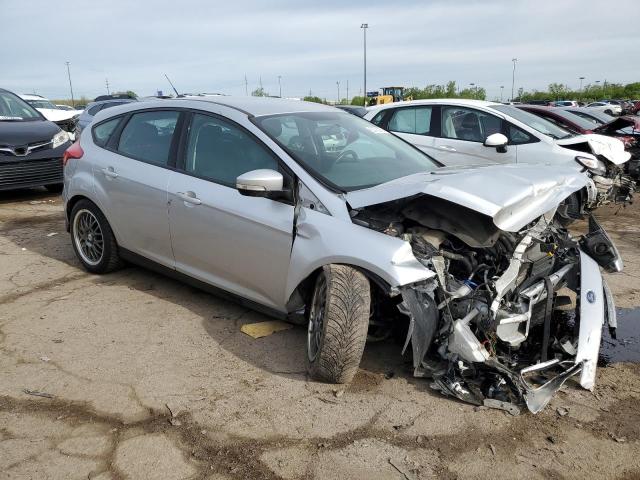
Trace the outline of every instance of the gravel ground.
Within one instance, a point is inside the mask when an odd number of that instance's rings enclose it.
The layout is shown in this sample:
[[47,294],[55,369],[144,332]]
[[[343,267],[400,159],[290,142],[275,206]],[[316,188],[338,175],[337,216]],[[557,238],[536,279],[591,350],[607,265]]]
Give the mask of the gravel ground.
[[[305,329],[298,327],[256,340],[239,332],[242,324],[266,320],[264,316],[134,266],[106,276],[92,276],[81,269],[73,254],[64,225],[60,198],[35,190],[0,194],[0,469],[1,479],[243,479],[266,478],[307,479],[527,478],[532,479],[640,478],[640,367],[634,363],[618,363],[599,369],[597,388],[592,394],[569,382],[541,414],[512,416],[500,411],[477,409],[431,392],[427,381],[413,378],[396,343],[368,345],[356,381],[342,390],[307,379],[304,367]],[[620,308],[640,307],[640,207],[601,210],[598,215],[624,255],[626,271],[609,279]]]

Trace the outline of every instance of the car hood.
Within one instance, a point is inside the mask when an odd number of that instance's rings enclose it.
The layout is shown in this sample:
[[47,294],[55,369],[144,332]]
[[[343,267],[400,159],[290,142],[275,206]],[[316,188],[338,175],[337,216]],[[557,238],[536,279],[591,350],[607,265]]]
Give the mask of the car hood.
[[55,134],[59,132],[60,128],[49,120],[34,120],[32,121],[0,121],[0,144],[5,145],[11,145],[16,146],[47,141],[51,140]]
[[503,231],[518,231],[537,218],[556,207],[572,193],[587,185],[589,178],[572,166],[530,165],[498,165],[473,168],[442,168],[432,172],[427,172],[408,176],[370,188],[349,192],[344,195],[351,208],[359,208],[422,194],[438,197],[463,206],[492,218],[495,225]]
[[630,153],[625,151],[623,142],[618,139],[597,134],[588,134],[584,135],[578,135],[568,138],[555,140],[556,144],[569,149],[586,152],[590,152],[596,155],[600,155],[617,165],[627,162],[632,157]]
[[74,117],[78,115],[78,111],[73,111],[53,109],[44,109],[38,108],[37,110],[48,120],[55,122],[67,120]]
[[605,124],[599,126],[593,129],[596,132],[614,132],[626,128],[630,127],[636,131],[640,131],[640,117],[635,116],[622,116],[624,117],[619,117]]

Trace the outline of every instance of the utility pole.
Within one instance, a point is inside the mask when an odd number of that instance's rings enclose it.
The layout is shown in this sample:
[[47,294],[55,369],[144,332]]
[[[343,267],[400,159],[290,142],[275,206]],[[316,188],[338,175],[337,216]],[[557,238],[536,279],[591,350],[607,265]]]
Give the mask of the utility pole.
[[337,89],[337,100],[336,104],[340,104],[340,82],[338,81],[336,81]]
[[360,28],[363,29],[364,37],[364,101],[363,101],[365,108],[367,105],[367,88],[366,86],[367,76],[366,43],[366,32],[368,28],[368,24],[367,23],[363,23]]
[[248,96],[248,82],[246,74],[245,74],[244,78],[245,88],[245,95]]
[[107,79],[106,77],[105,82],[107,93],[109,96],[110,94],[110,90],[108,78]]
[[504,86],[502,86],[504,85],[500,86],[501,91],[500,100],[501,104],[503,101],[503,94]]
[[279,97],[282,98],[282,92],[281,81],[281,77],[282,76],[278,75],[279,92]]
[[68,76],[69,83],[70,87],[71,94],[72,106],[75,107],[75,104],[73,91],[71,78],[70,73],[70,62],[66,61],[68,62],[65,62],[67,68]]
[[516,64],[518,60],[517,58],[512,58],[513,65],[512,82],[511,101],[512,103],[514,100],[514,92],[515,78]]

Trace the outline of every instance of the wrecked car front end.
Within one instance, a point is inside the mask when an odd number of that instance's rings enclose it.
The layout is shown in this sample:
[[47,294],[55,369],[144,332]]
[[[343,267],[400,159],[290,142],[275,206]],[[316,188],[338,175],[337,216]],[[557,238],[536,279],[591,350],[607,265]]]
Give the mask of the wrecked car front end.
[[[621,258],[610,239],[594,219],[590,218],[589,233],[578,238],[553,221],[557,207],[564,198],[583,186],[581,176],[567,172],[513,169],[504,169],[488,182],[486,172],[444,176],[426,184],[418,194],[410,183],[396,186],[410,196],[393,195],[393,185],[382,188],[373,195],[385,201],[370,203],[364,193],[351,196],[353,223],[405,240],[409,244],[416,259],[434,275],[421,281],[396,287],[399,311],[410,319],[403,352],[412,346],[414,376],[432,378],[432,388],[469,403],[517,412],[524,403],[534,414],[543,409],[553,395],[569,378],[579,374],[581,386],[593,389],[603,324],[615,330],[615,316],[612,297],[600,273],[600,267],[613,272],[622,270]],[[476,183],[484,174],[485,184]]]
[[[588,197],[583,203],[587,210],[591,211],[606,204],[631,204],[636,187],[636,178],[633,173],[634,163],[630,161],[631,153],[626,150],[626,144],[620,139],[598,134],[587,134],[574,136],[556,141],[559,146],[577,152],[576,161],[585,168],[592,180],[593,184],[588,193]],[[574,213],[572,218],[581,218],[586,212]]]

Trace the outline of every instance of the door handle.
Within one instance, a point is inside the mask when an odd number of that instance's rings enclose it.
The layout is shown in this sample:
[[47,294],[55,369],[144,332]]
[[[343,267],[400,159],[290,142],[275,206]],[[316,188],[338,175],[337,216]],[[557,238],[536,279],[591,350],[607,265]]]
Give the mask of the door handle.
[[189,191],[185,192],[177,192],[176,194],[179,198],[185,202],[195,205],[199,205],[202,203],[200,199],[197,198],[196,194],[192,191]]
[[114,171],[113,167],[109,167],[107,168],[103,168],[102,171],[105,176],[112,178],[117,178],[119,175]]
[[456,152],[456,150],[454,147],[447,145],[442,145],[438,146],[439,149],[451,152]]

